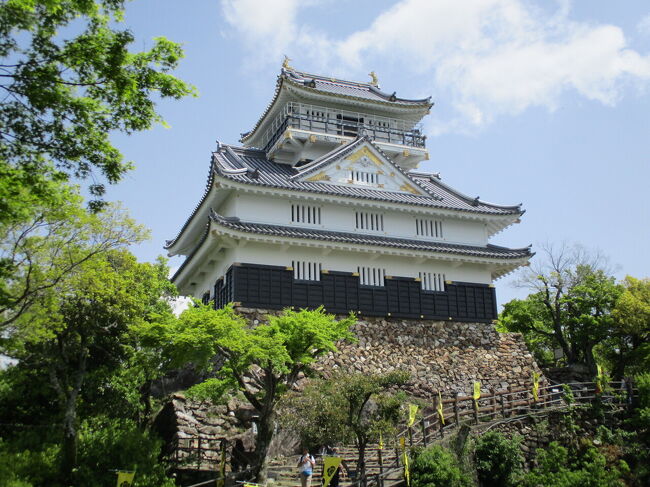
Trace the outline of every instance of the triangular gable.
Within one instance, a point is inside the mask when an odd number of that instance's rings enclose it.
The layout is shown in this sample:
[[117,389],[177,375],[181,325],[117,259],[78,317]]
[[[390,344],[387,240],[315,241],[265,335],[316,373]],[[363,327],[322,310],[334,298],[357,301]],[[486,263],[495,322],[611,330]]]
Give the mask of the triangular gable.
[[304,167],[295,175],[291,179],[295,181],[318,182],[362,187],[368,189],[376,189],[385,191],[404,192],[425,196],[434,196],[411,178],[382,151],[373,144],[369,139],[362,137],[346,145],[336,149]]

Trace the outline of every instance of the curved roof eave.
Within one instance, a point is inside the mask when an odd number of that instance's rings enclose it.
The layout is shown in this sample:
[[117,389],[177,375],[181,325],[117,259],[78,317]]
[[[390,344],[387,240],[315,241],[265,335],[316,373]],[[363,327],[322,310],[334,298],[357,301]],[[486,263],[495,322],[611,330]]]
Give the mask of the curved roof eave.
[[[225,217],[212,210],[210,214],[210,220],[216,225],[230,230],[245,233],[290,238],[327,241],[347,244],[394,248],[426,252],[456,255],[481,259],[507,261],[527,260],[532,256],[530,250],[531,246],[515,249],[489,244],[485,247],[439,242],[408,239],[376,235],[324,230],[247,222],[242,221],[238,218]],[[481,255],[490,253],[494,255]]]
[[169,252],[170,252],[175,245],[186,231],[194,217],[199,211],[201,207],[207,199],[213,187],[215,170],[214,170],[216,163],[213,155],[211,159],[210,167],[204,192],[194,209],[174,238],[169,240],[166,240],[163,248]]
[[[304,89],[305,93],[313,92],[319,94],[332,96],[333,93],[306,86],[302,83],[290,78],[287,74],[287,70],[283,68],[280,74],[277,78],[275,91],[272,99],[251,130],[241,134],[240,142],[244,143],[254,137],[258,129],[273,107],[279,98],[285,81],[295,88]],[[340,94],[333,95],[343,99],[360,101],[367,103],[375,103],[390,107],[409,108],[429,110],[433,105],[429,98],[416,100],[397,98],[393,101],[390,101],[390,97],[394,95],[389,95],[380,91],[375,87],[369,84],[357,83],[341,80],[335,80],[344,83],[348,83],[360,86],[365,86],[376,94],[389,98],[385,100],[372,100],[345,94]],[[308,75],[320,79],[329,79],[321,76]],[[398,101],[404,104],[395,105]]]
[[409,173],[417,178],[428,179],[433,185],[437,185],[442,187],[446,190],[469,203],[470,204],[481,204],[498,209],[511,210],[519,213],[520,217],[526,212],[521,208],[522,203],[515,205],[502,205],[482,200],[478,196],[473,198],[442,182],[439,173],[427,173],[411,171]]

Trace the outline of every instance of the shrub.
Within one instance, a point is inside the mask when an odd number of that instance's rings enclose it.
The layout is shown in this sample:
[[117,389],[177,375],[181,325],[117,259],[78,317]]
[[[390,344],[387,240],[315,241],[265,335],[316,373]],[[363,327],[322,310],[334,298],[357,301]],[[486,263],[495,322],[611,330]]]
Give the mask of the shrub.
[[0,485],[4,487],[31,487],[39,485],[51,485],[50,480],[55,477],[58,464],[58,455],[59,449],[57,445],[42,445],[40,451],[33,451],[16,443],[6,443],[0,439]]
[[524,476],[521,485],[527,487],[616,487],[625,485],[620,478],[628,471],[627,464],[621,461],[618,467],[608,468],[606,458],[593,447],[588,447],[582,452],[574,452],[570,454],[568,449],[553,441],[546,450],[538,450],[538,460],[539,466]]
[[411,485],[414,487],[465,487],[471,485],[469,478],[463,474],[458,464],[456,457],[449,450],[437,445],[426,449],[414,451],[414,456],[411,467]]
[[80,429],[79,444],[79,467],[76,474],[77,485],[92,485],[98,487],[114,487],[116,479],[116,475],[112,470],[116,469],[137,471],[134,481],[135,487],[170,487],[176,484],[165,476],[165,469],[158,459],[161,449],[161,441],[154,437],[149,433],[141,431],[132,420],[122,419],[112,419],[100,417],[85,421]]
[[521,437],[515,436],[511,439],[506,438],[502,433],[496,432],[489,432],[477,438],[475,449],[475,462],[478,479],[484,487],[516,485],[516,481],[521,471],[521,465],[523,458],[520,449]]

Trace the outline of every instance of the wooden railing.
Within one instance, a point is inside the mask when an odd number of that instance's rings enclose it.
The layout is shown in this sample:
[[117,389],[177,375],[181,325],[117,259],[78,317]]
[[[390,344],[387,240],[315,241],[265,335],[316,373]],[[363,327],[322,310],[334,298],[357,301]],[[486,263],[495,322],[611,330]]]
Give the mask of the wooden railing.
[[[364,478],[355,478],[339,485],[385,487],[396,483],[402,469],[399,438],[403,437],[407,446],[428,446],[442,439],[453,430],[464,424],[475,428],[534,414],[544,414],[573,405],[590,403],[596,400],[615,406],[629,405],[638,392],[632,385],[621,382],[611,382],[599,392],[596,382],[574,382],[565,384],[540,383],[535,399],[532,384],[519,387],[482,391],[481,396],[476,402],[471,395],[458,395],[442,398],[444,425],[440,420],[437,410],[438,402],[436,398],[420,420],[411,427],[403,430],[395,437],[394,443],[381,450],[376,446],[365,451],[378,459],[378,471]],[[221,442],[226,439],[187,438],[178,440],[170,459],[180,468],[192,468],[218,471],[221,458]],[[226,462],[230,463],[232,446],[226,443]],[[288,468],[296,470],[292,461]]]
[[[601,389],[596,382],[575,382],[563,384],[540,384],[535,399],[532,384],[523,387],[494,390],[481,393],[481,397],[476,402],[472,396],[462,395],[442,399],[444,424],[440,420],[437,410],[438,401],[434,400],[432,413],[426,415],[415,425],[400,432],[396,439],[395,449],[401,436],[405,439],[405,444],[411,446],[427,446],[441,440],[449,432],[463,424],[475,427],[482,425],[493,425],[501,421],[505,421],[534,414],[545,414],[551,411],[569,407],[573,405],[590,403],[598,400],[605,404],[616,406],[631,405],[638,392],[634,386],[621,381],[610,382]],[[364,485],[376,487],[385,487],[391,484],[387,479],[404,468],[400,464],[401,455],[397,454],[397,466],[385,470],[379,475],[369,477]]]
[[442,399],[444,424],[440,420],[438,412],[438,402],[436,398],[432,405],[432,411],[421,419],[416,427],[402,431],[399,435],[408,438],[408,444],[413,445],[416,438],[420,438],[425,445],[437,437],[444,437],[445,433],[463,423],[473,425],[556,408],[566,407],[574,403],[587,403],[598,399],[606,403],[623,404],[631,400],[634,389],[626,387],[624,382],[611,382],[600,392],[596,382],[576,382],[564,384],[540,384],[535,399],[532,383],[522,387],[483,391],[476,402],[471,395],[459,395]]

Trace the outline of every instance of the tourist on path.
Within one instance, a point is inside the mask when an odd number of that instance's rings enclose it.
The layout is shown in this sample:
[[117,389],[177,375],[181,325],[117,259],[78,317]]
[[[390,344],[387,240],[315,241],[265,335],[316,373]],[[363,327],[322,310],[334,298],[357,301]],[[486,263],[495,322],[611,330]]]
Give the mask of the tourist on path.
[[303,448],[301,456],[298,463],[298,467],[300,475],[301,483],[302,487],[310,487],[314,468],[316,464],[313,456],[309,452],[307,448]]

